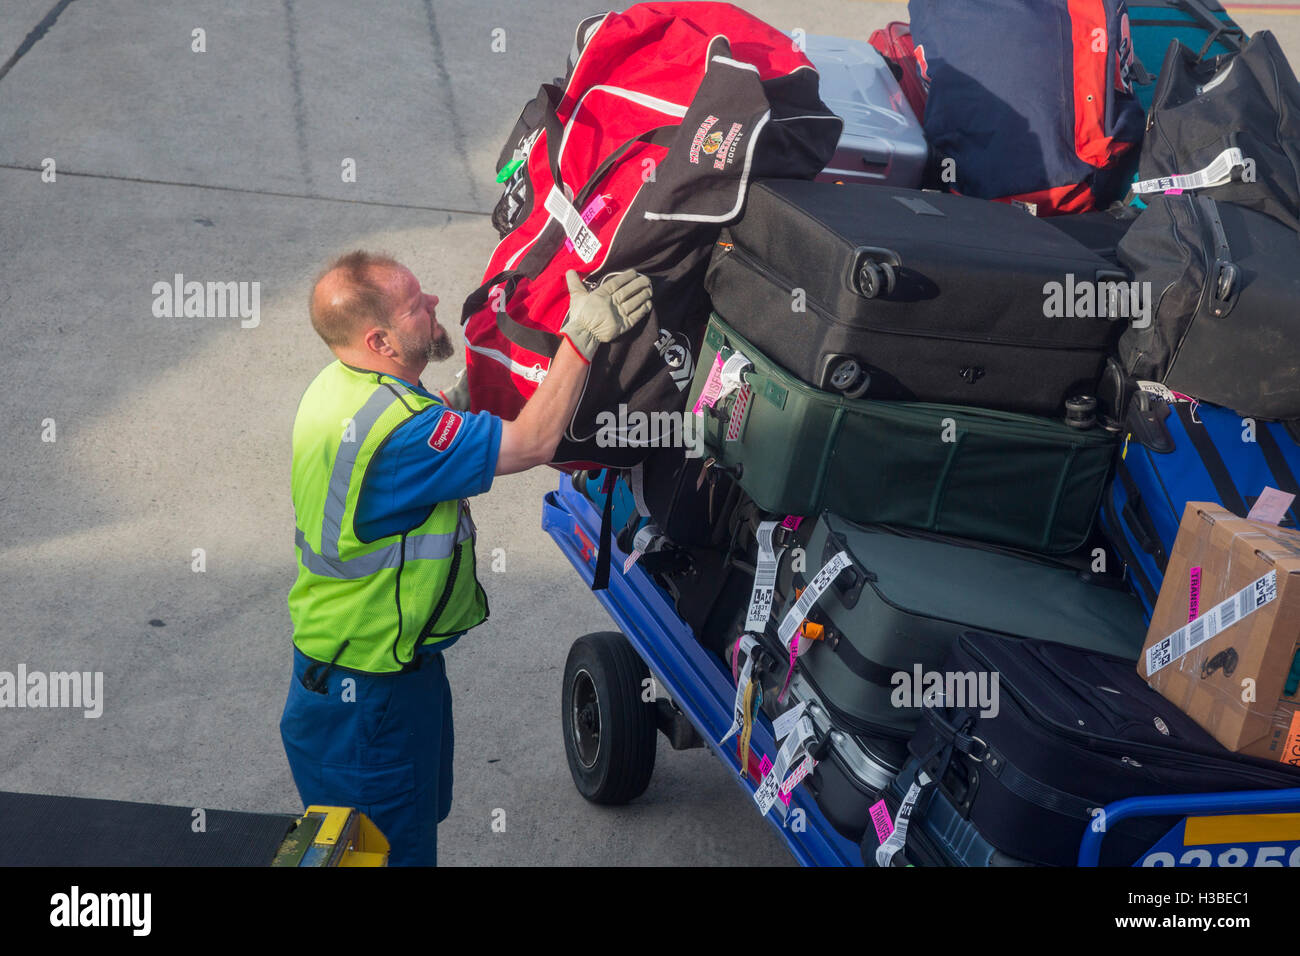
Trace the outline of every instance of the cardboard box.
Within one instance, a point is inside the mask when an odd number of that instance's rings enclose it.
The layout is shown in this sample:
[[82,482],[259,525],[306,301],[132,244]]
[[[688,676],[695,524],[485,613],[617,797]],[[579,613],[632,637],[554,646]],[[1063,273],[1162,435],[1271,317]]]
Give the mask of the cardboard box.
[[1182,709],[1229,750],[1300,765],[1300,694],[1285,695],[1284,687],[1300,646],[1300,533],[1237,517],[1217,504],[1192,502],[1186,506],[1138,666],[1138,673],[1155,689]]

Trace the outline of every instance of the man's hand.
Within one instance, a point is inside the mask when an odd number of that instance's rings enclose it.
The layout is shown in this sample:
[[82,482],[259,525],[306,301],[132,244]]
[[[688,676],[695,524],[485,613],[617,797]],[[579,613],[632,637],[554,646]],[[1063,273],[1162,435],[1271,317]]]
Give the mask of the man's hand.
[[439,395],[446,406],[454,409],[466,411],[470,409],[470,399],[466,371],[462,369],[455,380],[454,384],[440,391]]
[[650,279],[630,270],[607,276],[594,291],[588,292],[574,270],[569,270],[566,275],[570,296],[569,314],[560,331],[588,364],[600,344],[609,342],[628,331],[649,315],[652,307]]

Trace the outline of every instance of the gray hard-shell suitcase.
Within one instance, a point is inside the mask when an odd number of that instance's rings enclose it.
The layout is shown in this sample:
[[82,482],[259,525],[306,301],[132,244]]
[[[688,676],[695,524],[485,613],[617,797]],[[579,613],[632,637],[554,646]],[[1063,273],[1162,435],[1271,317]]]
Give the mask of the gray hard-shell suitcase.
[[823,624],[827,632],[798,657],[798,668],[839,727],[856,735],[910,737],[920,718],[919,701],[930,672],[938,672],[958,635],[972,629],[1021,638],[1035,637],[1137,660],[1147,631],[1141,605],[1129,591],[1052,560],[933,535],[904,534],[881,528],[866,528],[824,512],[809,537],[801,572],[790,558],[783,560],[776,588],[785,605],[772,615],[775,628],[794,601],[794,588],[804,588],[840,550],[851,559],[808,612],[808,620]]
[[801,673],[793,675],[784,702],[778,702],[781,679],[779,673],[773,673],[771,682],[764,684],[763,709],[772,718],[802,703],[813,724],[818,743],[814,753],[816,766],[803,785],[812,794],[823,814],[837,831],[855,842],[861,841],[871,821],[870,809],[894,779],[908,758],[906,743],[897,737],[860,735],[837,723],[829,708]]
[[928,156],[928,146],[924,133],[887,63],[867,41],[827,36],[805,36],[804,51],[819,73],[819,97],[845,123],[834,155],[818,178],[822,181],[914,187],[921,184]]

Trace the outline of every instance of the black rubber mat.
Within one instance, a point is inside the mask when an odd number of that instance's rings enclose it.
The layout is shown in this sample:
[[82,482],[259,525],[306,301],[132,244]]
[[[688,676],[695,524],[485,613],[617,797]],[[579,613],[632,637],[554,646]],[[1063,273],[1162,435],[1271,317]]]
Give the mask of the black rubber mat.
[[0,866],[268,866],[296,817],[288,814],[263,814],[205,809],[204,832],[195,832],[194,808],[165,806],[83,798],[0,792]]

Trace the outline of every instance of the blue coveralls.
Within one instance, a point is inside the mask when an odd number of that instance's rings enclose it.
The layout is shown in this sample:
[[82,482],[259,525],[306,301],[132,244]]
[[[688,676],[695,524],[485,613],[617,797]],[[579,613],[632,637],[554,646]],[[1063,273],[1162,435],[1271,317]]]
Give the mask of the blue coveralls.
[[[436,865],[437,824],[449,814],[452,794],[453,725],[451,696],[443,653],[459,635],[417,652],[418,667],[396,674],[370,674],[315,662],[294,648],[292,678],[280,725],[282,740],[303,806],[315,804],[356,807],[377,825],[390,842],[390,865]],[[438,416],[420,415],[399,426],[375,456],[362,484],[357,507],[357,534],[365,541],[400,533],[419,526],[436,503],[481,494],[491,488],[500,446],[501,420],[494,415],[464,413],[464,421],[450,446],[441,453],[430,448],[429,437]],[[437,398],[418,384],[406,383],[422,394]]]

